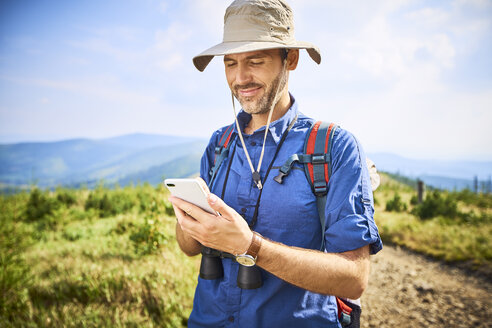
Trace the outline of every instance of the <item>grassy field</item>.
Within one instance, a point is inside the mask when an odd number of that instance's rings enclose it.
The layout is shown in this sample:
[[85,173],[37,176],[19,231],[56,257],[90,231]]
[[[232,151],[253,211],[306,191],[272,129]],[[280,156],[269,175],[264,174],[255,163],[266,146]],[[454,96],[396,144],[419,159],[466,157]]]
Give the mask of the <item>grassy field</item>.
[[[168,194],[163,190],[143,186],[109,191],[102,188],[93,193],[86,190],[71,191],[61,190],[54,193],[40,193],[41,199],[33,202],[33,197],[25,193],[1,199],[1,257],[2,275],[0,279],[0,326],[33,327],[45,326],[86,327],[175,327],[185,326],[189,315],[199,263],[197,259],[189,259],[179,251],[174,235],[175,219],[169,215],[171,211],[166,199]],[[68,195],[73,201],[63,202]],[[118,203],[120,207],[110,206]]]
[[[190,259],[179,251],[174,234],[175,220],[164,189],[145,186],[110,189],[39,191],[0,197],[0,327],[185,327],[191,310],[193,294],[199,267],[199,257]],[[490,265],[492,258],[492,208],[490,195],[477,196],[470,193],[428,193],[424,204],[416,205],[414,189],[382,174],[382,184],[376,193],[376,220],[384,241],[402,246],[449,261],[468,261],[477,266]]]
[[398,182],[387,175],[381,174],[382,184],[374,194],[376,201],[375,207],[376,211],[375,218],[384,242],[399,245],[430,256],[450,262],[463,261],[472,263],[475,267],[492,265],[492,195],[476,195],[468,191],[458,192],[452,192],[426,191],[423,205],[416,204],[416,192],[412,187]]

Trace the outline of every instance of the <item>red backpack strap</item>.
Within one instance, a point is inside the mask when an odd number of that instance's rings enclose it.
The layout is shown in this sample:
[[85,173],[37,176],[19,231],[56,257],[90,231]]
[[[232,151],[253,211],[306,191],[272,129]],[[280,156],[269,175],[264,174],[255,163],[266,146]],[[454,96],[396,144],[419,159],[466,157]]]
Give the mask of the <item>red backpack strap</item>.
[[208,186],[210,189],[221,165],[228,155],[230,147],[234,138],[233,136],[234,126],[234,122],[224,130],[215,149],[214,163],[209,172],[210,178]]
[[234,124],[232,124],[226,128],[222,134],[216,147],[215,146],[215,151],[214,164],[216,163],[217,157],[218,156],[223,152],[223,150],[228,148],[232,133],[234,129]]
[[308,177],[313,188],[314,193],[318,196],[326,194],[327,190],[327,185],[329,181],[331,173],[331,151],[333,136],[337,126],[333,123],[317,121],[312,127],[306,140],[304,150],[306,155],[311,155],[311,161],[305,165],[306,176]]
[[338,313],[338,318],[343,327],[348,326],[351,322],[351,316],[352,308],[343,302],[340,298],[336,297]]
[[312,125],[307,135],[304,146],[304,153],[300,154],[294,154],[290,156],[283,166],[279,170],[279,174],[273,179],[277,182],[281,184],[283,180],[289,173],[292,167],[295,162],[303,163],[306,176],[316,197],[318,211],[321,225],[322,239],[320,250],[324,251],[325,217],[326,194],[327,194],[328,183],[332,172],[331,151],[333,144],[334,134],[338,127],[337,124],[318,121]]

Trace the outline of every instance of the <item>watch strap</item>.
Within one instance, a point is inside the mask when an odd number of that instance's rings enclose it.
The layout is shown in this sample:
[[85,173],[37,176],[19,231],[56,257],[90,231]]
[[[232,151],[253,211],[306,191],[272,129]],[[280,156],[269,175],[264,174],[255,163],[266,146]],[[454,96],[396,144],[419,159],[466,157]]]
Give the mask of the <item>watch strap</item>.
[[253,232],[252,242],[251,243],[248,249],[245,254],[248,255],[252,256],[255,260],[261,247],[262,237],[261,235],[256,232]]

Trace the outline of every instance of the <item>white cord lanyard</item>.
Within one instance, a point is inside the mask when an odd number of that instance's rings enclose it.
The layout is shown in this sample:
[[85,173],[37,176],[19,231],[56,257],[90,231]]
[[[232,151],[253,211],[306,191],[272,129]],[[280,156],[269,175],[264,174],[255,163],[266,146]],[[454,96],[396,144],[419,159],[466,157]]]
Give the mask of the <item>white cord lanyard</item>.
[[[252,178],[260,191],[262,187],[261,177],[259,172],[261,167],[266,141],[268,131],[272,116],[276,98],[280,89],[281,81],[279,81],[275,95],[275,97],[270,109],[266,126],[265,131],[263,143],[260,158],[258,164],[257,169],[255,170],[246,147],[240,127],[237,117],[235,106],[234,96],[231,90],[232,101],[235,119],[236,125],[241,142],[245,152],[246,157],[250,167],[252,174]],[[285,60],[284,62],[282,74],[285,72],[286,62]]]
[[233,107],[235,116],[236,124],[239,133],[238,134],[245,152],[246,157],[250,167],[252,173],[252,177],[255,183],[260,191],[262,188],[261,177],[259,173],[261,167],[262,161],[264,154],[265,143],[266,139],[273,110],[270,110],[267,123],[265,130],[264,138],[260,158],[258,164],[257,169],[255,170],[251,160],[247,149],[244,141],[237,117],[234,101],[234,96],[232,96]]

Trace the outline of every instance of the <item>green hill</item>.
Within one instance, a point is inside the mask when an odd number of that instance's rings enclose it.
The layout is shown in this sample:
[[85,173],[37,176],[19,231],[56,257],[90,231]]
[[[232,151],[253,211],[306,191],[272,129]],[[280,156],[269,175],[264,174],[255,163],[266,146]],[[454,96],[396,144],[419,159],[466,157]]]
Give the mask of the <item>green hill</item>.
[[[100,186],[93,189],[58,189],[54,191],[33,190],[8,196],[0,194],[0,253],[3,257],[0,266],[0,327],[185,327],[192,307],[192,300],[201,257],[189,258],[180,251],[175,239],[175,222],[167,191],[161,184],[156,187],[145,184],[132,187],[107,189]],[[469,263],[474,268],[490,270],[492,259],[492,195],[474,194],[468,191],[458,193],[436,191],[428,192],[423,204],[415,204],[415,190],[382,173],[382,184],[375,194],[376,220],[384,242],[395,244],[450,262]],[[141,176],[128,176],[126,182],[156,177],[165,168],[156,166]],[[175,160],[170,165],[181,166],[181,161]]]
[[[194,159],[202,153],[207,141],[194,138],[189,138],[155,135],[133,134],[124,136],[99,140],[77,139],[57,142],[37,143],[23,143],[8,145],[0,145],[0,183],[4,189],[35,184],[41,187],[53,187],[58,185],[69,186],[78,186],[101,180],[113,183],[132,175],[145,175],[145,172],[153,167],[159,166],[172,168],[171,162],[181,157],[181,161]],[[176,167],[174,171],[160,172],[160,175],[178,176],[180,171]],[[192,167],[195,163],[183,163],[185,167]]]

